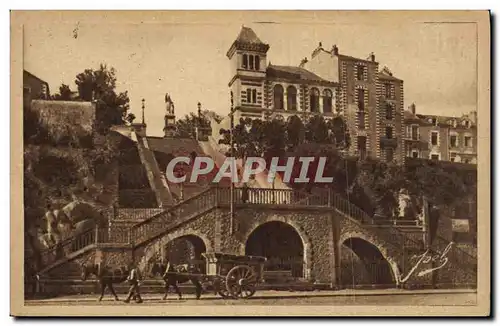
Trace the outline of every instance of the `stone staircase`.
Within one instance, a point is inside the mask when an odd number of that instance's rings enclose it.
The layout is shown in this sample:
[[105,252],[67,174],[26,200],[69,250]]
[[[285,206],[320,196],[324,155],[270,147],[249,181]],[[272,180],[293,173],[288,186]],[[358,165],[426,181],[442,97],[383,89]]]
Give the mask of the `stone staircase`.
[[[428,250],[429,257],[441,257],[451,242],[440,237],[436,237],[431,247],[425,248],[424,242],[415,240],[405,232],[405,228],[391,227],[382,227],[363,211],[337,194],[333,194],[332,203],[333,208],[344,215],[348,219],[354,222],[370,236],[379,239],[386,243],[389,248],[393,260],[397,261],[404,276],[415,266],[421,254]],[[477,257],[476,257],[457,247],[453,247],[446,256],[447,260],[452,267],[463,271],[466,275],[467,283],[474,284],[477,282]]]
[[153,153],[152,152],[149,147],[147,137],[143,137],[137,134],[137,146],[141,160],[143,165],[146,169],[148,175],[148,179],[151,187],[156,195],[157,201],[160,205],[160,207],[167,207],[173,204],[174,202],[171,192],[168,188],[168,184],[164,184],[162,181],[162,174],[159,168]]
[[[186,200],[144,220],[134,225],[121,238],[113,238],[111,243],[109,237],[108,230],[98,229],[90,230],[77,237],[68,239],[59,245],[42,253],[43,268],[39,271],[38,275],[50,276],[50,271],[57,267],[74,260],[81,259],[99,247],[134,248],[145,245],[166,234],[176,227],[212,210],[221,205],[230,205],[230,188],[210,187],[200,193]],[[379,228],[373,219],[359,208],[337,194],[329,192],[310,194],[289,190],[255,189],[249,189],[249,205],[271,205],[282,204],[299,207],[305,206],[323,208],[331,207],[345,218],[359,227],[368,237],[384,243],[392,260],[398,264],[402,274],[406,274],[411,267],[415,264],[414,255],[420,255],[426,250],[423,241],[416,241],[398,228]],[[458,248],[454,247],[447,256],[450,266],[464,270],[470,283],[475,283],[477,276],[477,258]],[[445,239],[437,238],[433,247],[429,249],[429,255],[434,256],[440,256],[449,244]],[[235,204],[242,204],[242,188],[234,188],[234,200]],[[73,271],[68,270],[68,277],[74,277]]]

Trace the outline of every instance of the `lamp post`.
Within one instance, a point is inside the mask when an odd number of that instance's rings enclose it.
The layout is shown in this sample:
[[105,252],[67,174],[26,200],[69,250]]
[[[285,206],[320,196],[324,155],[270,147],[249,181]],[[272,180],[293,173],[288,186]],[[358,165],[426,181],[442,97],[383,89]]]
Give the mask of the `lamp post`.
[[145,108],[145,100],[143,97],[142,102],[142,123],[144,126],[145,122],[145,112],[144,114]]
[[[231,90],[230,95],[231,106],[230,109],[230,151],[232,160],[234,160],[234,141],[233,137],[234,121],[234,108],[233,93]],[[232,177],[230,179],[230,234],[233,234],[233,230],[234,210],[234,181]]]
[[[176,177],[179,178],[183,177],[187,174],[185,170],[186,170],[186,168],[184,164],[181,164],[176,167],[174,172]],[[179,200],[181,203],[184,199],[184,182],[186,181],[182,181],[181,183],[180,181],[180,196]]]
[[201,121],[201,104],[199,101],[197,104],[198,111],[197,112],[197,117],[195,130],[196,138],[197,142],[199,139],[199,132]]

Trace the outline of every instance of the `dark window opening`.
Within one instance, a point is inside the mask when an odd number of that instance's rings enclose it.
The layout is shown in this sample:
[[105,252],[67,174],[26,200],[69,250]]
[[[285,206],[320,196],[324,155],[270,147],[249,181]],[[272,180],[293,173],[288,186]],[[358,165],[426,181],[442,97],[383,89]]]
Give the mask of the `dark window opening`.
[[367,146],[366,142],[367,140],[365,136],[358,136],[357,142],[357,146],[359,153],[359,155],[361,159],[365,159],[367,154],[366,152]]
[[330,90],[326,89],[324,90],[323,103],[323,112],[327,113],[331,113],[332,111],[332,93]]
[[319,112],[319,90],[315,88],[313,88],[311,89],[310,100],[310,108],[311,112]]
[[252,91],[252,103],[257,103],[257,91],[258,90],[254,89]]
[[431,157],[432,160],[439,160],[439,155],[437,154],[432,154]]
[[392,107],[388,102],[385,107],[386,111],[385,113],[387,121],[388,120],[392,120],[393,118],[393,109]]
[[451,136],[450,137],[450,146],[453,148],[457,147],[457,136],[453,135]]
[[242,67],[246,69],[248,68],[248,56],[245,54],[243,54],[243,62]]
[[287,110],[292,111],[296,111],[297,109],[297,91],[295,87],[293,86],[289,86],[287,89]]
[[385,130],[385,134],[387,139],[392,139],[393,137],[393,128],[391,127],[386,127]]
[[255,70],[260,70],[260,57],[256,55],[255,58]]
[[360,81],[364,80],[364,68],[366,68],[360,65],[358,65],[357,68],[357,80],[361,80]]
[[364,111],[360,111],[359,113],[358,111],[358,128],[364,130],[365,128],[365,113]]
[[254,57],[253,55],[249,55],[249,69],[252,70],[254,69]]
[[431,135],[431,144],[435,146],[436,145],[438,144],[438,133],[436,132],[432,132]]
[[360,111],[364,111],[365,107],[365,90],[363,89],[358,89],[357,92],[357,96],[358,108]]
[[411,136],[412,140],[418,140],[418,126],[412,126],[411,129]]
[[470,136],[466,136],[465,135],[464,140],[465,147],[472,147],[472,138]]
[[281,110],[285,109],[284,108],[283,98],[284,94],[284,90],[282,86],[278,84],[274,86],[274,109]]
[[392,97],[391,86],[392,85],[387,83],[387,84],[384,85],[385,89],[385,96],[387,99],[391,99]]

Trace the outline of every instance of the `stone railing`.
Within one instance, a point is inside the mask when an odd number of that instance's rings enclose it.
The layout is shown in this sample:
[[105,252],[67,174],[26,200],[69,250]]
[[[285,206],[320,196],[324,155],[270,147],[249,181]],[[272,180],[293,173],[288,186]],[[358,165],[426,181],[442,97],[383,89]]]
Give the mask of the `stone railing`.
[[99,243],[108,243],[108,229],[104,229],[95,227],[97,228],[92,228],[76,236],[67,239],[47,249],[40,252],[40,260],[42,269],[81,250]]
[[[229,205],[231,201],[231,189],[227,187],[210,187],[197,195],[133,225],[118,237],[109,238],[108,229],[91,229],[76,237],[65,240],[57,246],[42,252],[43,265],[47,266],[73,253],[96,244],[105,244],[111,241],[115,244],[138,245],[159,236],[170,229],[220,205]],[[285,205],[291,207],[331,207],[358,222],[360,226],[382,238],[396,248],[400,248],[397,255],[403,255],[403,260],[407,260],[407,248],[419,252],[425,250],[423,241],[417,241],[395,227],[379,229],[372,227],[378,224],[366,213],[358,207],[340,196],[329,191],[322,191],[311,194],[304,192],[288,189],[233,188],[233,200],[234,204],[277,205]],[[468,270],[476,274],[475,266],[477,259],[458,248],[454,248],[450,259],[457,264],[471,266]],[[436,249],[430,249],[431,254],[438,256],[448,243],[445,239],[438,239]]]
[[214,207],[215,207],[215,192],[213,188],[209,188],[195,196],[188,199],[168,209],[163,212],[132,226],[129,231],[128,236],[129,243],[133,244],[137,244],[150,239],[165,231],[180,221],[194,216]]

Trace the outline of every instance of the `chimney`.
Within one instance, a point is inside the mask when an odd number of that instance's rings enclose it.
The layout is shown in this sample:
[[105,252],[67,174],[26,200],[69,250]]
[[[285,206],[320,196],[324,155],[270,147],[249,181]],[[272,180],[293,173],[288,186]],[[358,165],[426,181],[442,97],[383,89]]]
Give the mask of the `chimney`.
[[416,106],[413,102],[409,107],[409,109],[412,113],[414,116],[416,113]]
[[333,45],[331,52],[333,55],[337,55],[339,54],[337,45]]
[[302,68],[303,68],[308,61],[307,57],[303,59],[302,59],[300,64],[299,67]]
[[369,60],[373,62],[375,62],[375,55],[372,51],[369,56]]

